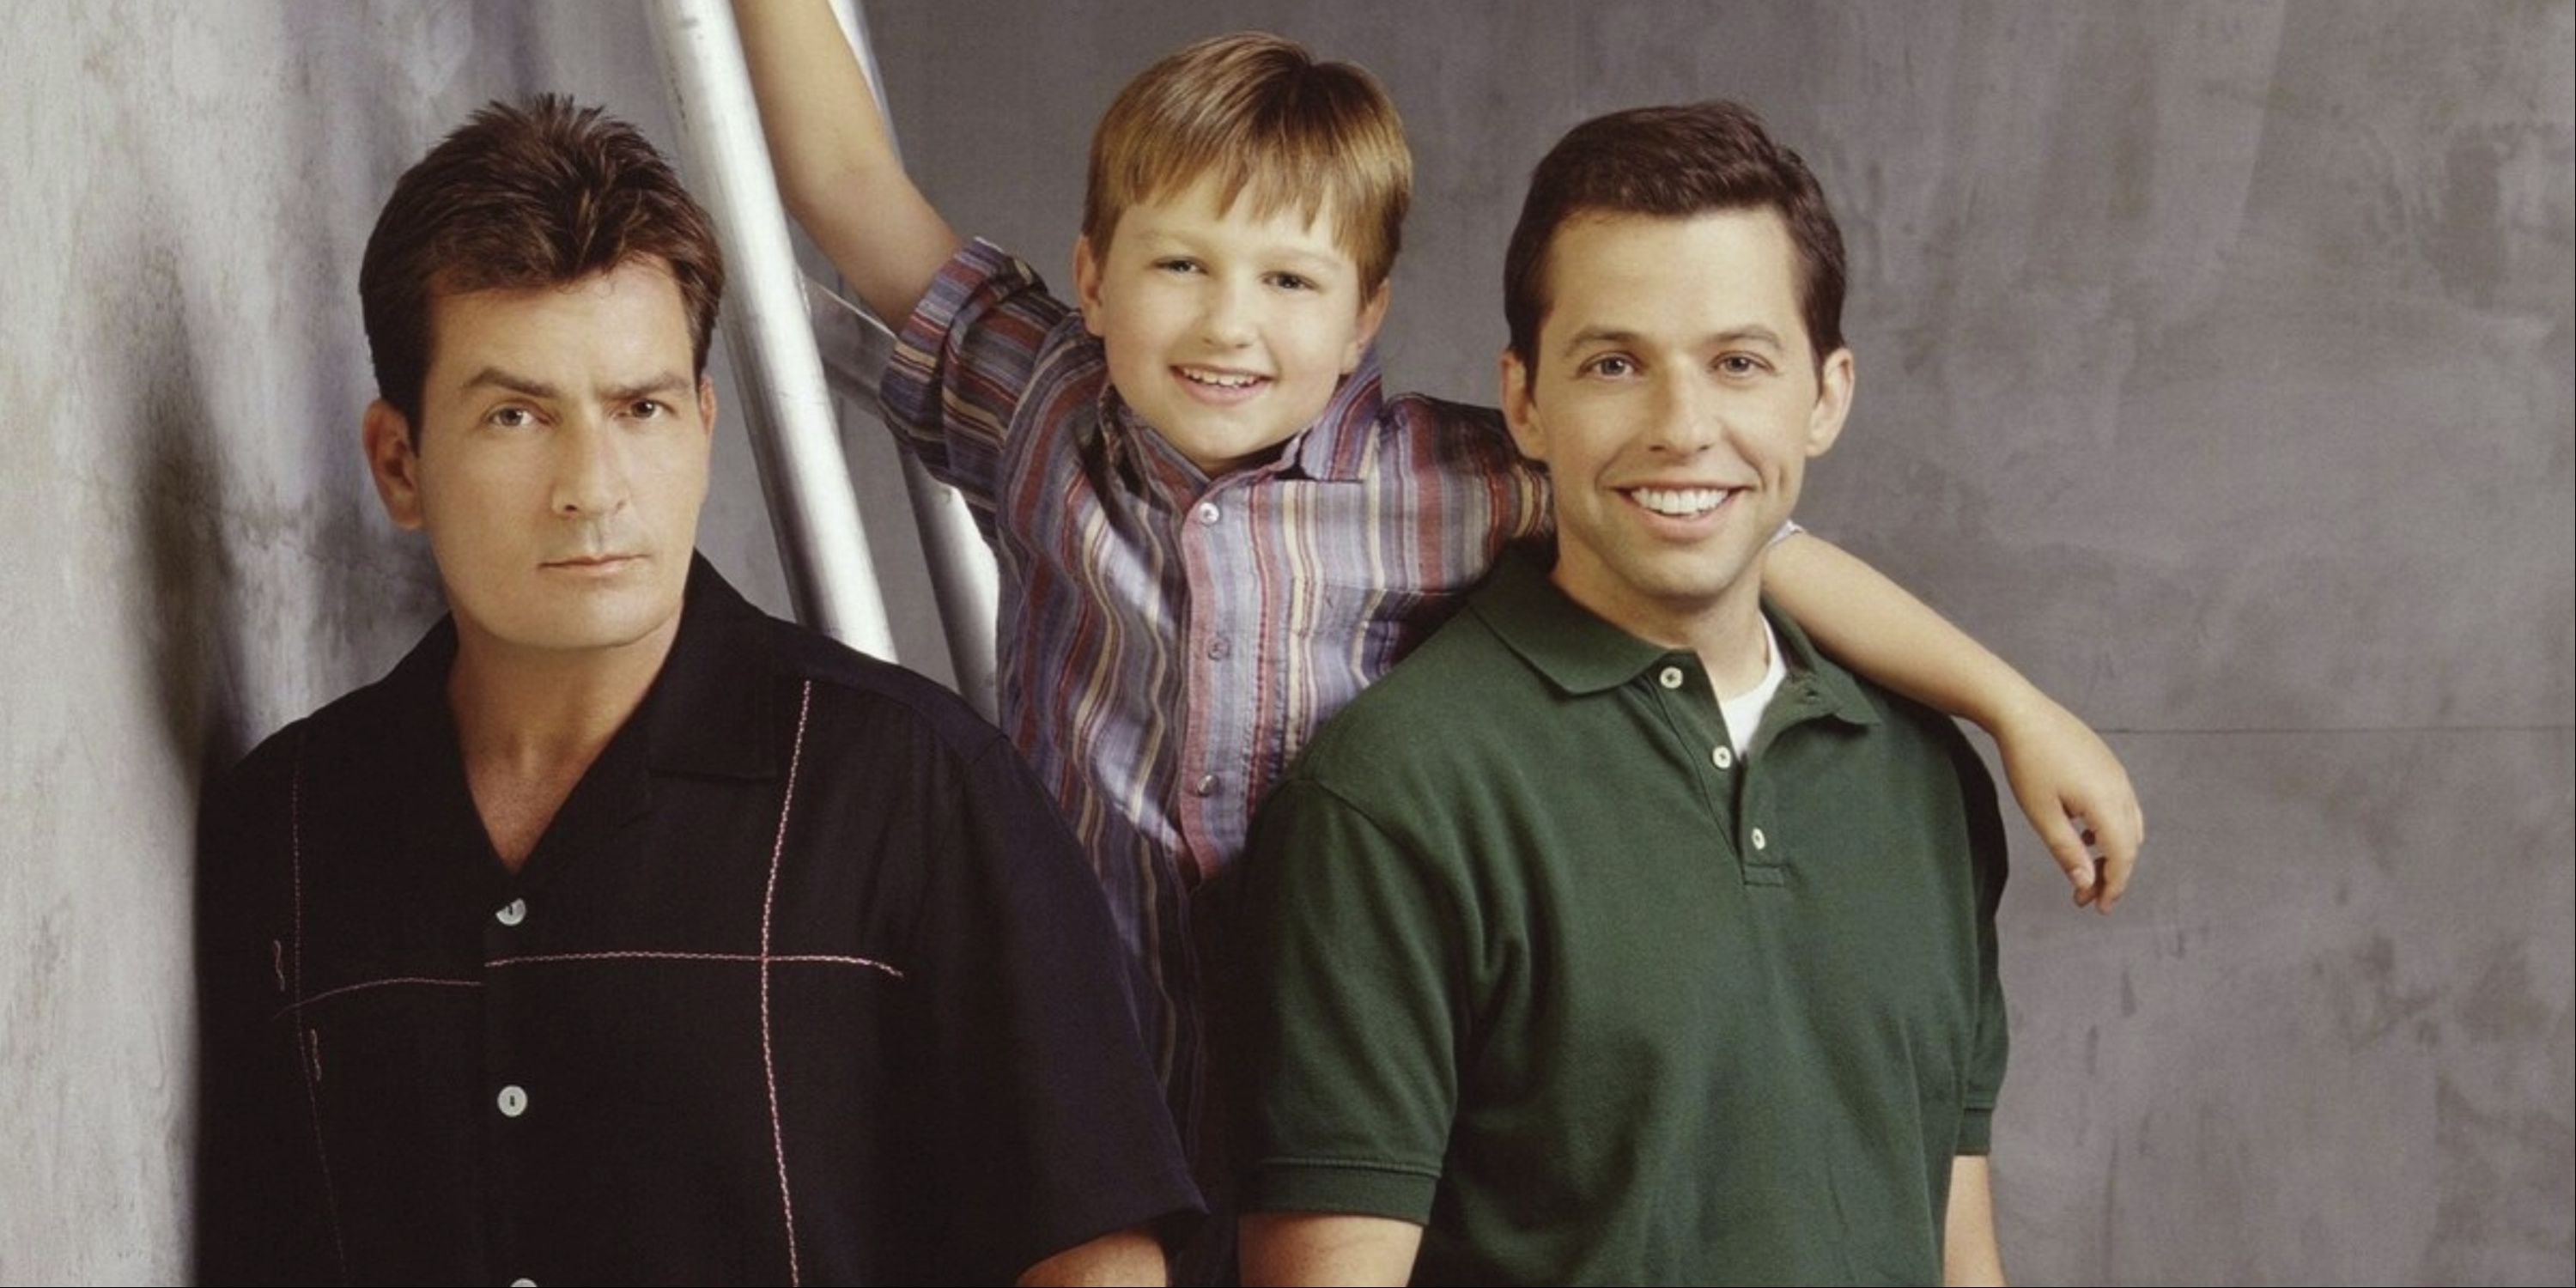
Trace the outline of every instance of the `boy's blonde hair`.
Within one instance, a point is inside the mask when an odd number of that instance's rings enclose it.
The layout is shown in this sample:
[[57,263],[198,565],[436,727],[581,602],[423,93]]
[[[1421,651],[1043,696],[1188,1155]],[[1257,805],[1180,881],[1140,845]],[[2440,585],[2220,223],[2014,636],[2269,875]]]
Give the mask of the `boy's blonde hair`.
[[1267,33],[1240,33],[1201,40],[1162,59],[1128,83],[1102,118],[1092,144],[1082,230],[1096,254],[1104,256],[1121,215],[1131,206],[1180,193],[1205,177],[1216,180],[1221,209],[1245,199],[1257,219],[1294,207],[1309,221],[1329,209],[1341,249],[1355,262],[1364,294],[1378,289],[1393,268],[1410,199],[1412,161],[1394,105],[1373,77],[1352,63],[1317,62],[1301,45]]

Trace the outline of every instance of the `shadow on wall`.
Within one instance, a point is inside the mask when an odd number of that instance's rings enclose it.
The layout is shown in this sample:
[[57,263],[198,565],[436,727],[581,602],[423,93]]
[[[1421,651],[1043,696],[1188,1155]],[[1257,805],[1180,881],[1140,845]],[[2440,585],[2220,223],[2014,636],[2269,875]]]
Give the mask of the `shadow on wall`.
[[139,287],[128,308],[99,310],[99,333],[87,338],[87,351],[100,355],[99,388],[123,391],[124,404],[107,410],[104,423],[130,426],[134,438],[132,499],[143,592],[126,596],[132,637],[146,642],[168,753],[178,763],[204,772],[237,759],[249,746],[240,684],[245,642],[234,627],[240,577],[238,556],[224,529],[223,503],[229,489],[210,439],[218,431],[209,414],[217,405],[189,331],[179,252],[158,239],[128,251]]

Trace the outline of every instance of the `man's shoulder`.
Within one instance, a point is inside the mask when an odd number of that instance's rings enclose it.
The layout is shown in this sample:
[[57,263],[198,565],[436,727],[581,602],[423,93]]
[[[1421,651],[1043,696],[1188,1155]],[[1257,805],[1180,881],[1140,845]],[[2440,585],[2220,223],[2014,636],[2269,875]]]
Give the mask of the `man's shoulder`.
[[1380,405],[1376,431],[1381,447],[1394,446],[1405,452],[1399,459],[1472,467],[1486,473],[1526,473],[1535,470],[1519,452],[1499,411],[1490,407],[1452,401],[1421,393],[1406,393],[1386,398]]
[[974,760],[1004,740],[1002,734],[958,695],[928,677],[896,663],[868,656],[821,632],[761,613],[756,625],[775,677],[812,693],[811,718],[860,721],[882,730],[890,723],[929,740],[964,760]]
[[1954,718],[1824,659],[1819,664],[1832,672],[1820,687],[1840,686],[1860,720],[1849,721],[1830,759],[1804,759],[1800,762],[1826,771],[1835,781],[1867,786],[1869,798],[1892,826],[1930,816],[1951,817],[1956,807],[1978,849],[1993,849],[1996,862],[2001,858],[2001,824],[1996,783],[1973,742]]
[[1415,651],[1368,687],[1325,724],[1300,757],[1292,775],[1350,797],[1390,793],[1414,798],[1440,782],[1475,776],[1495,755],[1509,753],[1526,718],[1540,720],[1540,680],[1470,606],[1452,617]]
[[1878,718],[1874,730],[1889,747],[1888,755],[1913,759],[1927,766],[1947,766],[1961,774],[1963,788],[1984,787],[1991,795],[1991,786],[1981,758],[1956,719],[1941,711],[1897,693],[1857,673],[1845,670],[1840,673]]
[[443,623],[392,671],[271,732],[237,761],[209,777],[201,802],[201,826],[210,828],[283,809],[285,803],[300,795],[364,811],[419,767],[395,763],[414,742],[406,723],[419,718],[418,703],[405,700],[405,688],[418,679],[411,673],[427,663],[420,654],[437,648],[448,628]]

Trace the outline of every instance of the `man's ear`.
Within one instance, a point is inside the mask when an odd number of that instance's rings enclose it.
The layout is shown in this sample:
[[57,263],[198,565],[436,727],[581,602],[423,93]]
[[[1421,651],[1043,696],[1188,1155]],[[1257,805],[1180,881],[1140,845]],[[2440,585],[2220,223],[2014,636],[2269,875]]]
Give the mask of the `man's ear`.
[[1522,454],[1529,459],[1543,463],[1547,460],[1545,437],[1535,405],[1532,372],[1517,353],[1507,347],[1502,351],[1498,363],[1499,403],[1507,425]]
[[412,443],[411,428],[404,416],[387,401],[376,399],[366,408],[362,422],[362,445],[376,489],[391,521],[399,528],[415,531],[423,525],[417,453]]
[[1087,234],[1078,235],[1074,251],[1073,264],[1077,301],[1087,331],[1095,336],[1100,335],[1100,290],[1103,266]]
[[1347,375],[1359,364],[1361,357],[1382,326],[1391,298],[1391,282],[1381,281],[1361,305],[1354,337],[1342,358],[1341,373]]
[[697,400],[703,428],[712,439],[720,410],[714,383],[711,378],[702,374],[698,380]]
[[1819,368],[1819,397],[1810,417],[1806,443],[1806,455],[1810,458],[1821,456],[1833,446],[1845,424],[1855,389],[1856,373],[1853,354],[1847,346],[1836,350],[1825,358]]

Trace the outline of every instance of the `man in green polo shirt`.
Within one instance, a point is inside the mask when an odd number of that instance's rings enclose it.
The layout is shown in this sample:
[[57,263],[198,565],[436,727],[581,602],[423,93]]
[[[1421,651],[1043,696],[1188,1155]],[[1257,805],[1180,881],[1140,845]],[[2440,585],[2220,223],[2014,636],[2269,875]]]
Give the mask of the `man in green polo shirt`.
[[1953,725],[1838,668],[1761,598],[1762,553],[1849,410],[1855,368],[1840,333],[1843,245],[1814,177],[1741,106],[1715,103],[1619,113],[1578,126],[1539,166],[1508,256],[1503,401],[1512,433],[1555,482],[1556,550],[1504,563],[1452,623],[1326,728],[1269,801],[1219,907],[1240,952],[1221,973],[1236,990],[1228,1033],[1248,1193],[1243,1243],[1246,1282],[2000,1282],[1985,1157],[2007,1046],[1992,927],[2006,853],[1991,780]]

